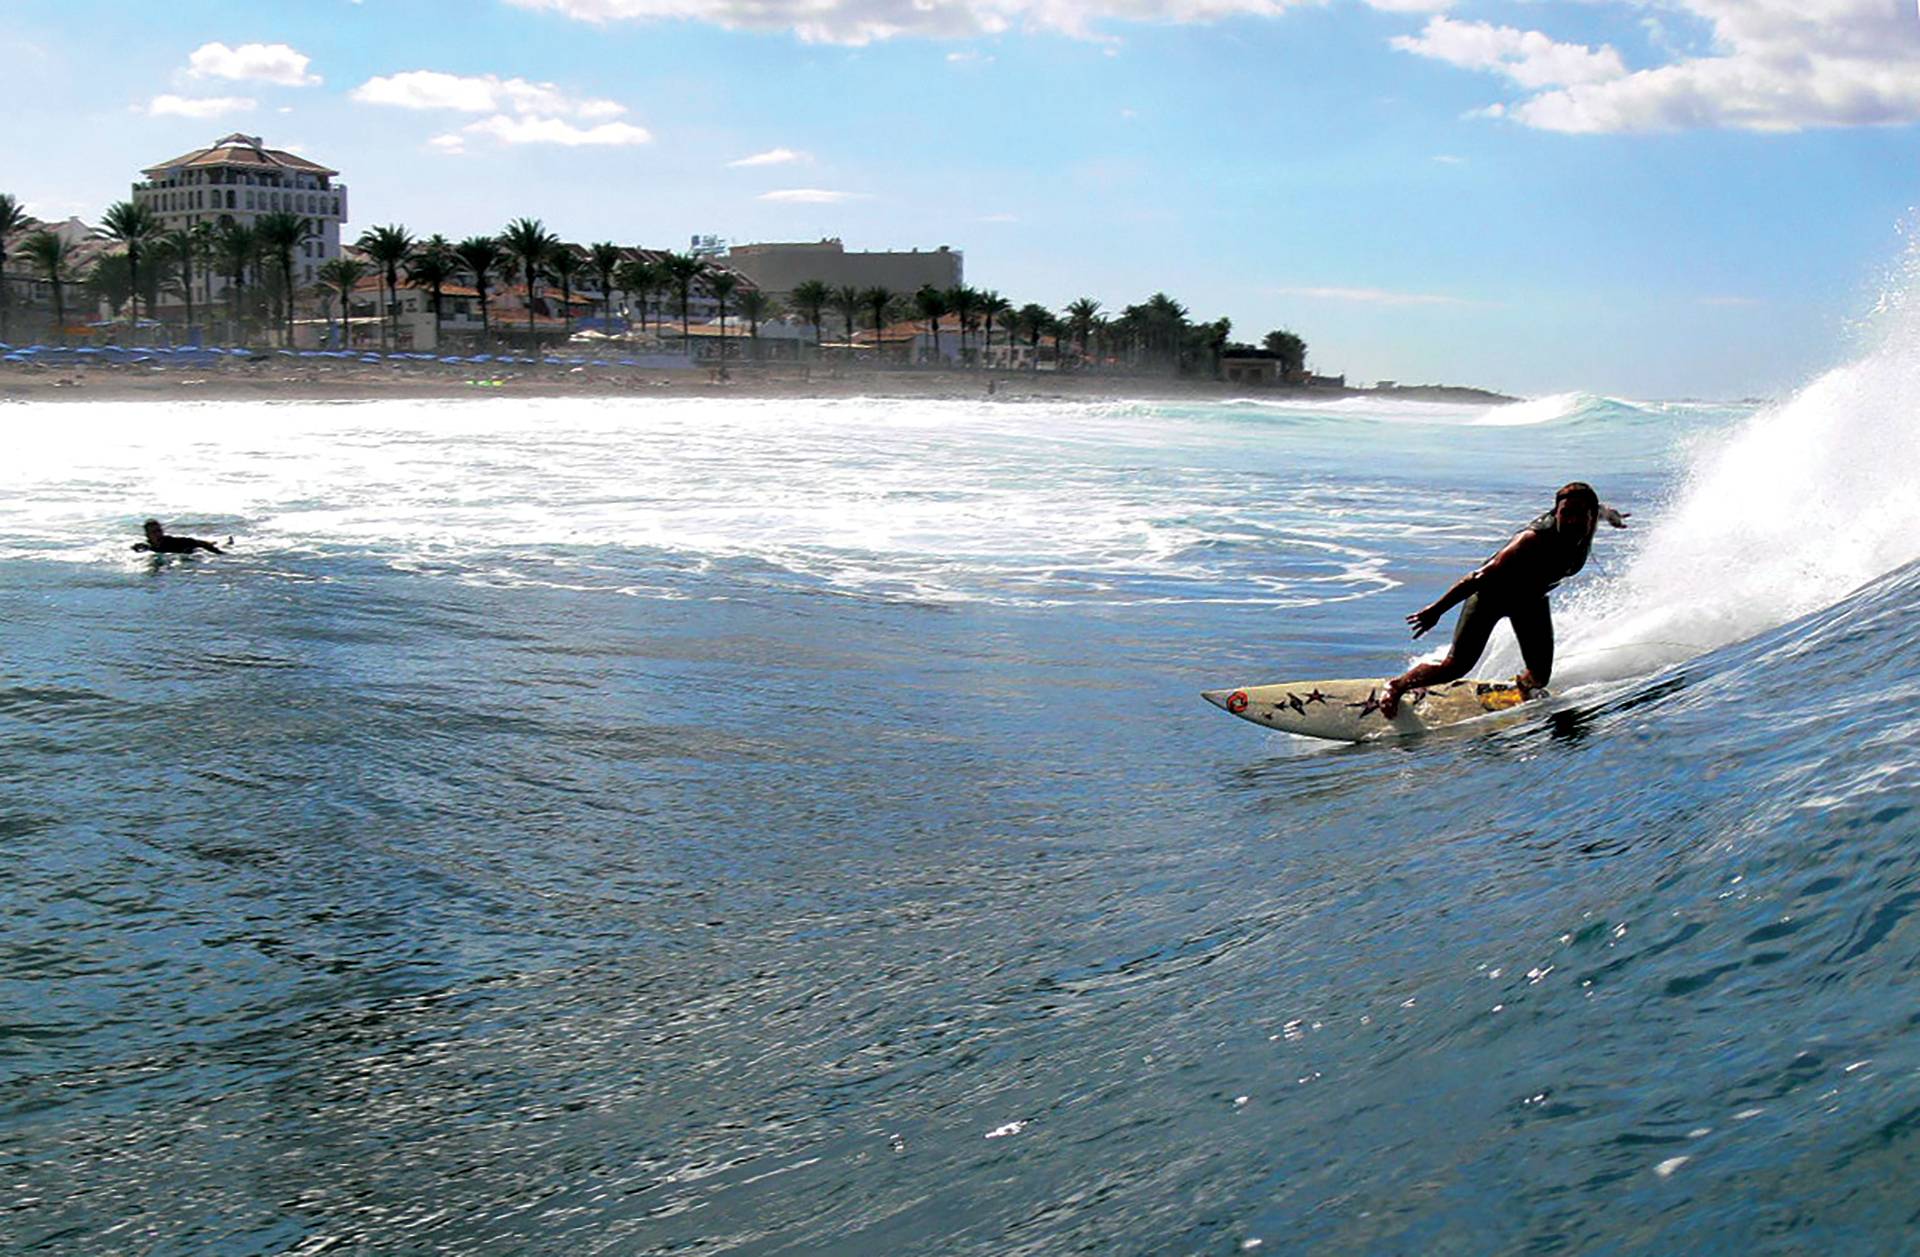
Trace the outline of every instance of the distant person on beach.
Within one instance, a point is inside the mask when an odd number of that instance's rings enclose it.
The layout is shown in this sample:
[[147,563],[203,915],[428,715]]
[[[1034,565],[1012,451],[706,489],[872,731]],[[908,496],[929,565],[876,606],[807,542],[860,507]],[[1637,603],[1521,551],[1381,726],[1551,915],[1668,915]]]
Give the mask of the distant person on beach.
[[143,526],[146,540],[131,547],[135,552],[150,552],[156,554],[188,554],[203,549],[215,554],[226,553],[210,541],[188,537],[167,535],[157,519],[147,519]]
[[1624,530],[1628,515],[1603,504],[1589,484],[1574,481],[1559,489],[1552,509],[1531,521],[1480,567],[1460,579],[1441,599],[1406,617],[1416,640],[1432,629],[1449,609],[1464,601],[1447,657],[1438,662],[1418,665],[1388,683],[1379,708],[1389,720],[1397,714],[1401,694],[1448,683],[1464,677],[1479,660],[1497,623],[1505,618],[1513,629],[1526,668],[1514,680],[1524,694],[1547,686],[1553,665],[1554,637],[1547,596],[1559,583],[1583,569],[1600,519]]

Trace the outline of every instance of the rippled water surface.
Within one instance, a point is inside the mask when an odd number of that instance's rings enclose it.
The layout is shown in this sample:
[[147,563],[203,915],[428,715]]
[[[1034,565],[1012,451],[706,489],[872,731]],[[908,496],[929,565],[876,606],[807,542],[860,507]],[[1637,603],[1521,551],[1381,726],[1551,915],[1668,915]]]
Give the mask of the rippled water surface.
[[[1910,987],[1920,948],[1916,737],[1920,524],[1907,357],[1884,351],[1765,409],[1554,398],[1515,407],[585,401],[0,408],[14,455],[0,472],[0,946],[0,1249],[93,1252],[576,1252],[1897,1251],[1920,1212],[1920,1040]],[[1635,517],[1559,597],[1562,664],[1554,706],[1502,727],[1358,749],[1306,743],[1231,720],[1196,697],[1218,684],[1388,672],[1410,657],[1400,621],[1578,476]],[[146,514],[235,545],[228,557],[152,564],[126,550]]]

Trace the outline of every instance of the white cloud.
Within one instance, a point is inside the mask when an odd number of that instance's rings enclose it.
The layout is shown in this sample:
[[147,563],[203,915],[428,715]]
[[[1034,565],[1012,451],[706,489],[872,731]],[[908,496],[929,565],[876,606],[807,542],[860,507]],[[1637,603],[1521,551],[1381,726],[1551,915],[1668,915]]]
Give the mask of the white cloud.
[[1434,155],[1432,159],[1434,163],[1453,166],[1464,166],[1468,164],[1467,159],[1458,155],[1441,153]]
[[191,77],[263,82],[287,86],[304,86],[322,83],[322,77],[308,73],[310,58],[284,43],[272,44],[248,43],[235,48],[220,42],[210,42],[194,50],[189,56],[187,75]]
[[489,138],[506,145],[555,145],[567,147],[594,146],[630,146],[650,143],[653,135],[644,128],[624,122],[610,122],[582,127],[563,119],[497,114],[465,126],[459,131],[429,138],[428,144],[443,153],[456,154],[464,152],[467,137]]
[[[625,20],[692,20],[732,29],[789,31],[805,42],[863,45],[898,37],[959,39],[998,35],[1018,26],[1092,38],[1101,24],[1112,21],[1186,24],[1243,16],[1274,16],[1321,0],[968,0],[508,0],[519,7],[554,12],[576,20],[597,23]],[[1449,7],[1450,0],[1367,0],[1373,7],[1400,12],[1431,12]]]
[[162,94],[153,98],[144,110],[148,116],[175,116],[198,119],[210,119],[231,113],[249,111],[257,108],[257,101],[251,98],[233,97],[190,98],[171,94]]
[[[1493,64],[1440,57],[1457,64],[1504,73],[1524,86],[1550,89],[1481,112],[1543,130],[1578,133],[1666,131],[1704,127],[1780,132],[1811,128],[1920,123],[1920,25],[1911,4],[1884,0],[1668,0],[1664,7],[1703,22],[1711,31],[1707,55],[1677,55],[1664,65],[1610,75],[1545,77],[1529,83],[1512,73],[1506,57]],[[1420,41],[1395,41],[1403,47],[1430,55],[1424,35]],[[1600,57],[1612,51],[1557,45]],[[1578,55],[1567,54],[1565,64],[1583,65]],[[1525,35],[1553,44],[1547,35],[1525,31]]]
[[781,203],[822,204],[837,204],[865,198],[864,194],[832,190],[808,188],[772,190],[759,195],[758,200]]
[[1442,295],[1400,292],[1371,288],[1325,287],[1288,287],[1275,290],[1278,294],[1312,299],[1388,305],[1467,305],[1462,299]]
[[728,162],[728,166],[734,168],[747,168],[791,164],[807,160],[809,155],[803,152],[782,147],[772,149]]
[[1616,51],[1608,46],[1597,50],[1581,45],[1556,42],[1540,32],[1460,21],[1436,15],[1419,36],[1395,37],[1393,47],[1464,68],[1502,73],[1521,86],[1532,88],[1602,82],[1622,77],[1628,72]]
[[353,101],[418,110],[444,110],[473,113],[513,112],[526,115],[567,116],[585,119],[617,118],[626,112],[626,108],[613,100],[571,97],[553,83],[536,83],[520,78],[502,79],[495,75],[465,76],[430,70],[415,70],[371,78],[349,93]]

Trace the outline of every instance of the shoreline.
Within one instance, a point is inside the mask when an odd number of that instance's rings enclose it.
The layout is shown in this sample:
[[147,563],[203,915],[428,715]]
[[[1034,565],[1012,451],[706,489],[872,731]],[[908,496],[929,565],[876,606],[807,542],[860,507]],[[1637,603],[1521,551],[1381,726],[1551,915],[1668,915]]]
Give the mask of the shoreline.
[[197,368],[140,364],[34,365],[0,364],[0,402],[297,401],[447,400],[480,397],[556,398],[663,397],[730,397],[772,399],[880,398],[906,400],[1087,401],[1329,401],[1364,398],[1495,406],[1524,400],[1488,390],[1448,386],[1405,386],[1385,390],[1337,387],[1257,387],[1214,381],[939,368],[897,369],[733,365],[724,381],[705,368],[594,367],[563,364],[472,365],[327,363],[269,357],[262,360]]

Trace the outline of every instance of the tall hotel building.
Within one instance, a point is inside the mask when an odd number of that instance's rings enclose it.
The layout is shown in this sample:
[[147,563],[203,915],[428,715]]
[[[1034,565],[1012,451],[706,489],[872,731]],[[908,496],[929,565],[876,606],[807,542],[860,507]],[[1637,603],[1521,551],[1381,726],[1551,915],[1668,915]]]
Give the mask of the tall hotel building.
[[251,227],[259,215],[287,211],[311,220],[315,233],[295,261],[295,283],[305,286],[314,282],[319,264],[339,255],[341,228],[348,215],[347,187],[334,181],[338,172],[286,151],[266,148],[260,137],[235,133],[203,148],[145,169],[146,180],[133,185],[133,200],[150,206],[166,231],[206,223],[218,226],[229,222]]

